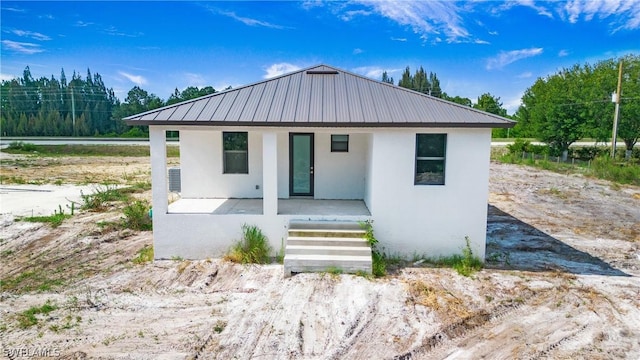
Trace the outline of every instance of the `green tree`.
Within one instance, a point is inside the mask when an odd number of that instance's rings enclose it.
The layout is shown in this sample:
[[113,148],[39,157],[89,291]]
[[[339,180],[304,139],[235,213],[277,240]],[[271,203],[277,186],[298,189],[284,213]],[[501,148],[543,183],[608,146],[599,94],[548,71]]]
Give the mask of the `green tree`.
[[386,71],[383,71],[382,76],[382,77],[381,81],[387,83],[394,84],[394,80],[393,77],[389,77]]
[[493,96],[489,93],[485,93],[477,98],[477,103],[473,105],[473,108],[477,109],[497,115],[505,117],[507,116],[507,111],[501,106],[503,105],[500,101],[500,97]]

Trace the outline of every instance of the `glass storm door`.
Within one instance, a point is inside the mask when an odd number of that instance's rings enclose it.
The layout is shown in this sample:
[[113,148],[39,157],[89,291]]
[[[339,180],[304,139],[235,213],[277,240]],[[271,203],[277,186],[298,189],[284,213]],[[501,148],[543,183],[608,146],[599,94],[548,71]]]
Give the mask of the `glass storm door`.
[[314,164],[313,160],[314,156],[314,135],[311,133],[290,133],[290,196],[313,196],[314,174]]

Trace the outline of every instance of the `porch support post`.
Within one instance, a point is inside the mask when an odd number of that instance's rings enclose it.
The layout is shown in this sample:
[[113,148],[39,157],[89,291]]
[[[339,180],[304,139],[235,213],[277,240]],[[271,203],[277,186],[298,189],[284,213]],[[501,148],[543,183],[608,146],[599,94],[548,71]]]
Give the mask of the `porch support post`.
[[[149,136],[151,160],[152,197],[153,214],[166,214],[168,211],[167,165],[166,146],[166,133],[164,129],[153,126],[149,126]],[[158,218],[154,216],[154,219]]]
[[264,132],[262,137],[263,149],[263,215],[277,215],[278,203],[278,198],[277,153],[277,133],[273,132]]

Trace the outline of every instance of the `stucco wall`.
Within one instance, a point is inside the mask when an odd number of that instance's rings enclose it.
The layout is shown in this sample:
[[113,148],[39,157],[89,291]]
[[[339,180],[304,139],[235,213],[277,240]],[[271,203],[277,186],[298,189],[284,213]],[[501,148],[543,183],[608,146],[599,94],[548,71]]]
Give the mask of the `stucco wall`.
[[363,199],[364,195],[366,164],[367,138],[366,134],[349,134],[349,147],[348,152],[331,152],[331,134],[347,134],[337,129],[334,133],[316,133],[315,137],[315,165],[314,170],[315,180],[315,198],[320,199]]
[[[474,252],[483,258],[485,251],[490,141],[490,129],[420,129],[411,131],[378,131],[373,134],[373,146],[371,156],[371,166],[370,209],[373,215],[375,232],[380,243],[387,251],[410,255],[416,253],[432,257],[460,253],[466,235],[470,238]],[[414,185],[416,133],[447,133],[445,185]]]
[[[249,131],[248,155],[249,159],[249,174],[222,174],[222,131],[200,130],[180,130],[180,136],[182,196],[186,198],[205,198],[209,197],[258,198],[263,196],[262,181],[262,141],[263,131]],[[362,199],[364,195],[367,145],[368,136],[364,134],[350,134],[348,152],[330,152],[331,133],[316,133],[314,138],[315,167],[314,171],[315,199]],[[278,180],[278,198],[289,198],[289,132],[277,132]]]
[[[311,129],[316,131],[316,165],[321,171],[316,176],[316,196],[328,198],[332,195],[347,195],[342,184],[348,181],[325,179],[319,174],[349,174],[351,185],[346,186],[363,198],[372,214],[376,236],[387,252],[410,256],[416,253],[432,257],[460,253],[466,235],[470,238],[474,252],[483,258],[485,249],[490,141],[491,129],[376,129],[368,133],[350,133],[350,153],[330,154],[330,132],[326,129]],[[166,166],[152,158],[154,186],[154,240],[157,258],[176,256],[188,258],[202,258],[221,255],[235,239],[239,239],[242,223],[257,224],[267,235],[275,248],[279,248],[281,239],[286,236],[286,227],[292,216],[270,215],[243,215],[167,214],[162,212],[163,206],[156,204],[166,193]],[[262,132],[252,132],[249,137],[249,175],[222,175],[222,136],[220,131],[202,130],[195,131],[180,129],[183,197],[260,197],[262,193]],[[415,134],[430,133],[447,133],[446,185],[414,185],[415,163]],[[288,131],[276,130],[278,186],[278,197],[288,197]],[[154,148],[161,138],[157,129],[152,129],[152,153],[163,153]],[[255,190],[255,184],[260,184],[261,190]],[[341,159],[332,155],[348,155]]]
[[[223,174],[223,154],[222,131],[202,130],[195,131],[189,130],[180,130],[180,158],[182,197],[187,198],[224,198],[228,197],[245,198],[262,198],[262,133],[248,132],[248,156],[249,174]],[[255,189],[257,184],[260,189]]]

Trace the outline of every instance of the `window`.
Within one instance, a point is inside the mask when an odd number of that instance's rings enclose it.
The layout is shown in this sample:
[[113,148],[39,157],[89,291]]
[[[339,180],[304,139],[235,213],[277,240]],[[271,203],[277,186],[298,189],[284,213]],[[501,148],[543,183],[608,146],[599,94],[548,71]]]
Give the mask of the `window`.
[[331,152],[348,152],[349,139],[349,135],[331,135]]
[[445,161],[447,134],[416,134],[416,152],[415,185],[445,185]]
[[248,174],[248,132],[223,132],[223,173],[228,174]]

